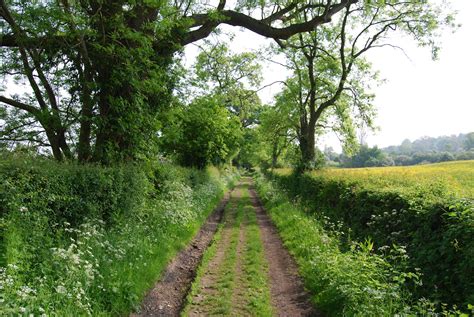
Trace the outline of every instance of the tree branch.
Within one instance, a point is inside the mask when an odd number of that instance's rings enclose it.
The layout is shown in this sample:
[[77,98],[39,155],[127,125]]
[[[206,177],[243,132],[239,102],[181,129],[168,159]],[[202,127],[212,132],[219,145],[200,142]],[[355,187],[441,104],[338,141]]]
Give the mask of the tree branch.
[[0,96],[0,102],[2,102],[9,105],[14,107],[28,112],[34,115],[37,115],[39,111],[40,110],[34,107],[12,99],[2,96]]
[[[193,26],[203,25],[197,30],[189,32],[180,43],[185,45],[204,38],[208,36],[219,24],[224,24],[243,27],[253,32],[268,38],[281,40],[285,40],[296,34],[314,30],[319,25],[330,22],[333,15],[354,3],[358,2],[358,0],[342,0],[338,3],[331,6],[321,15],[317,16],[310,20],[303,22],[290,25],[286,27],[278,28],[271,26],[266,19],[259,20],[245,14],[231,10],[225,10],[219,11],[221,18],[211,22],[211,17],[207,14],[194,15],[190,17],[194,22]],[[293,6],[293,3],[288,6]]]

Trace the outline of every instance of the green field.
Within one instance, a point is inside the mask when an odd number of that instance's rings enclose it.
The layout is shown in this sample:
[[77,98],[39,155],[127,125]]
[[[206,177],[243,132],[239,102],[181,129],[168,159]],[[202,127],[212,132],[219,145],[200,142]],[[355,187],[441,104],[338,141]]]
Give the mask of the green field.
[[[399,188],[404,189],[408,187],[424,186],[428,184],[439,183],[444,184],[447,190],[453,193],[458,197],[474,198],[474,161],[456,161],[442,163],[412,166],[381,167],[367,168],[331,168],[313,172],[311,173],[316,176],[324,176],[325,178],[340,179],[364,183],[364,187],[369,187],[393,189]],[[278,174],[289,174],[291,169],[279,169]]]

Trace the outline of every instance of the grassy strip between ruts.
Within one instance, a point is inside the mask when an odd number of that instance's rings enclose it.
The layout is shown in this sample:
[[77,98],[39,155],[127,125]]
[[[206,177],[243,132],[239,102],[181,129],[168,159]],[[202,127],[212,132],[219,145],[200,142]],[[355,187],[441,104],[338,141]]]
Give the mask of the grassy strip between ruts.
[[[201,313],[216,315],[231,315],[238,309],[244,309],[247,315],[272,316],[269,288],[267,282],[267,264],[264,257],[260,233],[256,220],[256,215],[249,198],[247,185],[241,185],[242,198],[234,197],[226,210],[224,221],[216,235],[213,243],[205,253],[195,281],[188,297],[188,304],[183,313],[184,316],[193,313],[195,309]],[[223,261],[217,269],[215,284],[209,287],[213,290],[206,295],[202,289],[202,282],[204,275],[209,273],[209,266],[218,251],[219,244],[224,243],[223,231],[226,225],[231,229],[228,245],[224,245],[225,252]],[[241,229],[245,235],[242,260],[242,278],[238,279],[236,275],[237,271],[236,267],[238,262],[237,253]],[[204,296],[204,300],[197,302],[192,299]],[[242,302],[239,308],[236,307],[236,300]],[[244,291],[237,294],[237,289]]]
[[232,309],[232,291],[234,287],[235,279],[234,269],[237,261],[237,248],[239,240],[240,227],[243,216],[243,211],[242,206],[238,204],[237,210],[230,210],[230,227],[232,228],[230,240],[230,243],[226,252],[224,260],[218,271],[218,276],[215,287],[216,293],[206,299],[205,304],[212,306],[211,314],[225,315],[230,313]]
[[[199,305],[199,309],[205,309],[207,314],[224,314],[229,313],[231,308],[233,281],[234,276],[233,271],[236,261],[236,252],[239,236],[239,229],[242,216],[242,208],[238,205],[238,201],[232,198],[225,211],[224,220],[210,248],[204,254],[202,263],[197,273],[197,277],[188,296],[188,304],[183,313],[184,317],[190,314],[195,307]],[[231,231],[228,244],[224,246],[225,257],[217,272],[216,285],[212,285],[213,290],[212,294],[205,294],[202,288],[202,281],[204,276],[209,273],[209,265],[217,253],[221,243],[224,243],[225,235],[224,231],[227,226]],[[204,300],[198,303],[193,300],[199,296],[204,296]]]
[[[397,271],[383,258],[370,252],[371,247],[368,243],[355,245],[349,250],[342,252],[339,248],[338,239],[326,230],[312,217],[306,214],[295,205],[289,202],[288,198],[278,190],[274,188],[270,182],[261,177],[257,179],[257,189],[264,202],[268,212],[277,228],[285,245],[296,260],[301,274],[316,306],[330,316],[377,316],[410,315],[436,316],[433,310],[433,306],[428,302],[409,303],[409,297],[402,284],[403,277],[407,278],[406,273]],[[450,316],[456,316],[459,312],[448,312]]]
[[245,298],[246,297],[248,313],[254,316],[272,316],[272,311],[268,281],[268,264],[265,258],[259,227],[257,221],[255,210],[250,201],[248,187],[247,185],[243,197],[243,202],[247,219],[247,235],[244,259],[244,271],[246,278],[246,284],[243,286],[246,290]]

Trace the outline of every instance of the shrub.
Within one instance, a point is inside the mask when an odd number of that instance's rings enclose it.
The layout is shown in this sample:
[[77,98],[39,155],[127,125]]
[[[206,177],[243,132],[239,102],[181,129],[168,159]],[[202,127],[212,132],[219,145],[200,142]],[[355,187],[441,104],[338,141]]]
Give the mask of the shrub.
[[413,286],[412,291],[419,297],[426,297],[436,301],[464,307],[474,301],[474,261],[474,204],[468,200],[461,200],[452,196],[444,183],[425,183],[421,185],[411,184],[407,181],[405,186],[383,186],[383,178],[377,180],[376,187],[365,179],[357,180],[357,177],[330,177],[325,173],[301,176],[272,174],[273,179],[293,198],[301,202],[307,212],[319,219],[326,217],[331,225],[338,224],[344,230],[346,245],[353,239],[363,241],[368,238],[373,240],[376,248],[395,245],[406,246],[409,270],[413,271],[420,268],[423,278],[423,287]]
[[0,174],[3,180],[0,186],[0,216],[5,216],[13,212],[34,212],[48,217],[51,222],[63,223],[65,221],[77,226],[87,218],[98,218],[110,225],[113,221],[115,215],[124,215],[131,212],[143,203],[148,189],[148,183],[143,172],[139,168],[132,166],[115,167],[89,166],[82,166],[74,164],[59,164],[46,160],[35,161],[30,159],[21,159],[0,161]]
[[6,255],[0,268],[0,315],[53,315],[64,316],[87,315],[120,315],[127,314],[140,303],[145,293],[154,283],[172,256],[191,239],[222,196],[225,183],[234,179],[230,172],[222,174],[216,168],[200,171],[181,168],[165,163],[136,166],[109,167],[62,164],[46,161],[5,161],[0,162],[0,172],[4,181],[0,185],[2,245]]

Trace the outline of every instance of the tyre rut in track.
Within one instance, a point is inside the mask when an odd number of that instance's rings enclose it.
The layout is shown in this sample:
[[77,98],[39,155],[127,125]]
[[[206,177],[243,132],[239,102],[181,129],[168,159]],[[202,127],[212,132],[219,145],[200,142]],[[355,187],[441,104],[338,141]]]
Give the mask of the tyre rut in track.
[[177,254],[164,271],[160,279],[145,297],[140,309],[140,313],[133,313],[129,316],[179,316],[184,304],[185,299],[194,278],[203,254],[212,241],[219,224],[222,219],[224,210],[231,196],[231,192],[227,192],[224,197],[208,218],[205,223],[188,246]]
[[310,296],[304,287],[303,281],[299,275],[297,264],[284,246],[276,228],[265,211],[253,187],[251,187],[250,194],[254,208],[257,214],[257,221],[259,225],[263,242],[265,255],[269,264],[269,278],[271,290],[271,296],[272,304],[278,316],[323,316],[320,312],[315,309],[310,300]]

